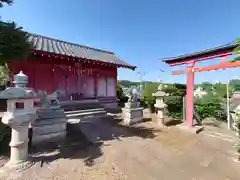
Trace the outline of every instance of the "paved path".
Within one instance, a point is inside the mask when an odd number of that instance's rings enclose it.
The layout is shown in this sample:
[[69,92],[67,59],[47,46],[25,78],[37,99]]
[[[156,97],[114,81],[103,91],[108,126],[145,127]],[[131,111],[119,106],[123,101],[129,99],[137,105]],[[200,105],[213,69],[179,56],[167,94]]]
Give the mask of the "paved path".
[[[240,165],[233,162],[231,158],[231,151],[232,142],[204,135],[194,135],[181,131],[174,127],[169,129],[160,130],[155,128],[156,123],[152,122],[147,122],[137,125],[129,127],[120,126],[117,122],[107,118],[99,122],[93,122],[89,124],[85,124],[86,132],[87,136],[90,136],[94,144],[84,149],[81,147],[71,147],[57,151],[41,153],[36,156],[40,156],[35,166],[27,170],[17,174],[11,174],[3,178],[6,180],[14,179],[19,180],[43,180],[65,180],[69,179],[76,180],[80,179],[87,180],[122,180],[126,179],[133,180],[218,180],[236,180],[240,179]],[[79,127],[76,124],[74,128]],[[75,138],[79,137],[76,134]]]

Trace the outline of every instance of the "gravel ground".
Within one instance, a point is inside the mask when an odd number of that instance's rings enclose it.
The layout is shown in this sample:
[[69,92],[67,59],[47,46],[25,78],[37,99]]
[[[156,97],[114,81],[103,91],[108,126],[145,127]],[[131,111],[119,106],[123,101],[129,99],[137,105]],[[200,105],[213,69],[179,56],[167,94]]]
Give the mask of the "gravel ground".
[[110,118],[106,118],[89,124],[89,132],[86,136],[94,134],[97,136],[97,141],[90,144],[79,131],[80,124],[70,127],[71,133],[69,137],[70,141],[60,148],[39,150],[38,153],[32,153],[31,155],[35,165],[24,171],[16,173],[6,173],[1,168],[0,177],[4,180],[98,180],[147,180],[174,180],[178,179],[187,180],[236,180],[240,178],[239,164],[232,161],[231,147],[233,143],[221,139],[202,135],[194,135],[180,130],[175,127],[163,129],[156,128],[157,124],[153,121],[148,121],[140,124],[127,127],[119,125],[118,120]]

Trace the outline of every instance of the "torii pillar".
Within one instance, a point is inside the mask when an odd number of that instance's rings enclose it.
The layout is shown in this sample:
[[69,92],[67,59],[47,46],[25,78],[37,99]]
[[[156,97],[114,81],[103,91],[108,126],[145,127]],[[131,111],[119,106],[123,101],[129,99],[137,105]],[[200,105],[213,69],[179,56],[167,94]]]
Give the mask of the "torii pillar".
[[193,105],[194,99],[194,68],[195,62],[190,62],[187,66],[187,81],[186,98],[186,119],[187,125],[190,129],[193,125],[193,113],[194,103]]

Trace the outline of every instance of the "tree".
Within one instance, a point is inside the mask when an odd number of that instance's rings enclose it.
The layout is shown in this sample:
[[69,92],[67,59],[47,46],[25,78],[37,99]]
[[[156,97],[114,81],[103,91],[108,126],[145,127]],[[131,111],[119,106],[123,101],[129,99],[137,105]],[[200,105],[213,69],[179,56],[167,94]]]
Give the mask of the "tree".
[[13,1],[14,0],[0,0],[0,7],[3,7],[4,2],[5,3],[9,5],[12,5]]
[[[238,46],[233,50],[233,54],[240,54],[240,45]],[[240,57],[236,57],[233,61],[232,59],[232,62],[239,61],[240,61]],[[240,38],[238,38],[237,37],[236,42],[239,42],[240,44]]]
[[121,99],[121,98],[123,95],[123,90],[120,84],[118,83],[117,82],[116,90],[117,98],[120,99]]
[[7,22],[0,22],[0,44],[1,42],[0,51],[0,65],[5,65],[8,60],[12,60],[17,59],[26,58],[31,48],[31,44],[28,41],[28,33],[23,31],[22,32],[22,27],[18,27],[15,22],[5,23]]
[[[0,21],[0,69],[3,70],[3,73],[0,73],[0,80],[5,80],[0,82],[0,84],[4,84],[9,79],[8,74],[9,76],[7,62],[10,60],[17,60],[26,58],[32,47],[32,46],[28,41],[28,33],[23,31],[21,26],[19,28],[15,22],[4,22]],[[0,0],[0,7],[2,7],[4,2],[10,5],[14,2],[11,0]]]
[[154,107],[155,99],[157,99],[153,96],[152,95],[152,94],[157,92],[157,88],[159,84],[153,83],[149,83],[151,84],[147,84],[145,88],[143,89],[142,94],[143,100],[145,105],[149,107],[149,108],[153,113],[154,109]]

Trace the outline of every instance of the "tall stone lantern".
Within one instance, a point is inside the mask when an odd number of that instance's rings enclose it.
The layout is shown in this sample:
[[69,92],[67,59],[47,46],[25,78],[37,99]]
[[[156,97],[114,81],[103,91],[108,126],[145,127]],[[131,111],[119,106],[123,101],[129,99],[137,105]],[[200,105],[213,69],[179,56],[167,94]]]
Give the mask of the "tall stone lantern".
[[164,127],[165,126],[164,117],[164,111],[167,106],[168,105],[164,103],[164,97],[168,96],[168,94],[162,91],[162,89],[164,85],[160,84],[162,85],[159,85],[157,89],[159,90],[155,93],[153,93],[153,96],[157,97],[156,98],[156,104],[155,102],[154,106],[157,110],[157,117],[158,123],[160,127]]
[[20,73],[14,76],[14,81],[15,87],[10,87],[5,90],[0,94],[0,98],[7,99],[7,111],[3,113],[2,120],[3,123],[11,127],[12,130],[11,135],[11,140],[10,144],[9,144],[11,148],[10,159],[8,163],[4,166],[11,167],[15,167],[17,168],[25,162],[27,161],[28,153],[28,132],[29,124],[36,120],[36,110],[34,107],[34,101],[36,98],[36,93],[32,90],[26,87],[28,82],[28,77],[21,71]]

